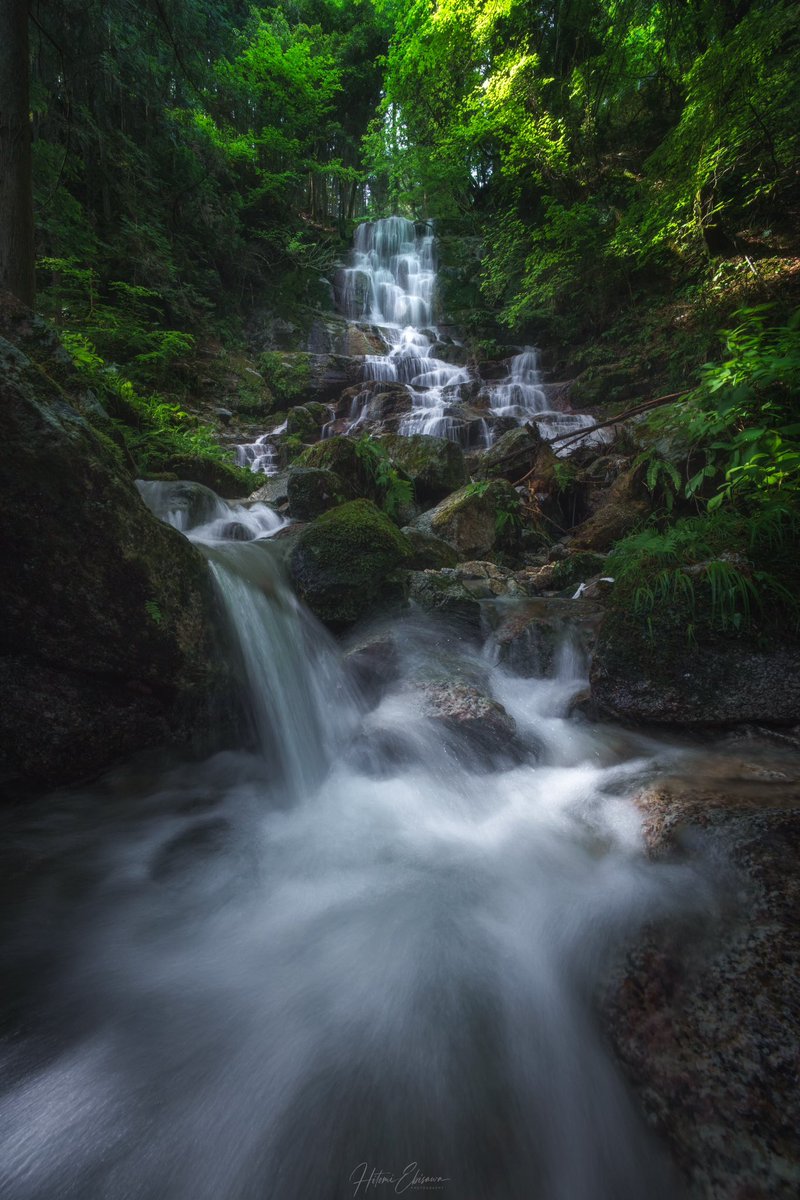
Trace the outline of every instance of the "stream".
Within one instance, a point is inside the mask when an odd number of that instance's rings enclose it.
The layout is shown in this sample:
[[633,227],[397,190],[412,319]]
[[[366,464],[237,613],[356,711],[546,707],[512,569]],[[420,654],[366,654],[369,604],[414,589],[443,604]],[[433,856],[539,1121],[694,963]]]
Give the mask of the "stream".
[[[6,818],[3,878],[14,899],[2,963],[10,979],[3,1010],[0,1188],[4,1200],[311,1200],[432,1193],[459,1200],[629,1200],[677,1196],[668,1166],[627,1092],[600,1031],[593,1001],[607,971],[645,922],[678,915],[701,921],[714,908],[714,890],[695,867],[648,861],[630,795],[655,775],[688,763],[698,751],[567,716],[571,698],[585,686],[587,662],[566,638],[551,678],[516,678],[497,665],[491,635],[475,644],[412,610],[392,623],[398,663],[379,696],[362,694],[346,671],[339,648],[291,594],[272,537],[285,522],[265,506],[229,505],[197,486],[146,484],[142,489],[151,508],[199,544],[209,559],[249,702],[239,749],[184,763],[140,760]],[[478,680],[518,723],[513,750],[494,751],[423,715],[418,683],[440,678]]]

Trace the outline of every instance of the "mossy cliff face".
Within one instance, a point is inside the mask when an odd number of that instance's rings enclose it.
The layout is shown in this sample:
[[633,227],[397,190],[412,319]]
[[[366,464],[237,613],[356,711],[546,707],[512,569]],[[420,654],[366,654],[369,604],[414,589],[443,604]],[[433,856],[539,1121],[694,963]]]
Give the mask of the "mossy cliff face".
[[0,305],[0,430],[4,451],[0,473],[0,517],[5,618],[0,635],[0,675],[4,700],[0,725],[0,774],[12,789],[68,782],[99,772],[122,755],[147,747],[185,741],[206,722],[209,702],[224,675],[213,640],[215,605],[205,561],[181,535],[159,523],[144,507],[117,447],[79,412],[84,399],[46,326],[13,303]]
[[341,505],[320,516],[303,531],[291,556],[290,571],[298,593],[319,619],[336,630],[351,624],[392,589],[386,577],[412,559],[413,549],[409,541],[370,500],[356,500]]

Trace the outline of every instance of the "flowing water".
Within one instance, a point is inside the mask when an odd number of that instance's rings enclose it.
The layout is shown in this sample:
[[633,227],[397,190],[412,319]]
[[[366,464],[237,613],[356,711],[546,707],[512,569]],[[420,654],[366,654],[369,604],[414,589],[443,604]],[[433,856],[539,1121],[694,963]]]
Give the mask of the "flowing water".
[[[532,421],[548,441],[588,431],[566,444],[558,453],[569,454],[580,444],[601,443],[608,437],[604,430],[594,430],[595,420],[587,415],[555,410],[549,400],[550,389],[542,382],[537,352],[529,347],[511,358],[507,377],[499,382],[483,381],[473,368],[467,368],[464,349],[435,326],[436,272],[434,235],[430,226],[419,227],[398,215],[358,226],[351,263],[341,274],[341,306],[346,316],[379,338],[385,348],[384,353],[364,356],[362,371],[363,381],[404,384],[411,401],[411,410],[399,423],[398,432],[407,435],[422,433],[446,437],[470,449],[491,445],[499,419],[501,428]],[[368,386],[354,400],[345,424],[350,432],[368,421],[374,391]]]
[[[227,615],[233,649],[245,666],[251,718],[240,749],[164,768],[142,760],[6,819],[2,877],[14,901],[2,960],[11,981],[3,1007],[0,1113],[0,1194],[7,1200],[322,1200],[430,1192],[457,1200],[626,1200],[675,1195],[665,1162],[624,1089],[598,1028],[592,998],[610,963],[644,922],[668,915],[706,913],[714,898],[693,869],[647,861],[630,793],[693,752],[567,717],[571,698],[585,685],[586,662],[566,639],[552,678],[518,679],[498,666],[490,637],[483,646],[411,611],[377,638],[391,636],[395,665],[369,699],[357,691],[332,640],[298,604],[283,577],[268,517],[258,508],[227,505],[196,485],[147,484],[142,491],[153,509],[204,547]],[[514,741],[494,746],[426,715],[422,694],[455,681],[492,693],[518,724]]]

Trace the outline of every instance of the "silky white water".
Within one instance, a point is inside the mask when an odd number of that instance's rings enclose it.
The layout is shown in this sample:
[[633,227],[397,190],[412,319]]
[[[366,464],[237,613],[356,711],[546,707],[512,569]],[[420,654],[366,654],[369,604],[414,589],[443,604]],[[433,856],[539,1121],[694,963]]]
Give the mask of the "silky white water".
[[[242,660],[250,714],[242,750],[163,768],[139,762],[7,820],[4,878],[11,881],[16,904],[3,963],[16,979],[4,1002],[0,1108],[0,1194],[7,1200],[334,1200],[347,1197],[436,1194],[456,1200],[628,1200],[676,1196],[669,1168],[622,1084],[598,1026],[593,998],[610,964],[642,923],[667,915],[707,913],[714,899],[694,869],[647,861],[630,793],[692,752],[568,718],[570,699],[584,686],[586,663],[566,641],[553,679],[519,679],[493,665],[494,652],[412,612],[390,623],[399,665],[377,701],[367,702],[347,678],[337,648],[289,593],[270,540],[225,541],[203,494],[185,490],[182,509],[161,484],[147,498],[197,540],[202,529],[233,647]],[[464,679],[493,693],[517,722],[515,744],[491,751],[424,714],[419,686]]]

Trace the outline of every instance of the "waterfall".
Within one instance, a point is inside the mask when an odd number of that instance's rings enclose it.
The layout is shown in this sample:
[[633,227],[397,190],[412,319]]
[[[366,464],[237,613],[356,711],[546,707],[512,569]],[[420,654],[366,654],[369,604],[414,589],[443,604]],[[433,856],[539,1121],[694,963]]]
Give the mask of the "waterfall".
[[138,486],[151,511],[182,532],[204,551],[226,618],[228,636],[246,681],[245,702],[259,750],[282,788],[285,799],[295,801],[319,783],[358,716],[357,699],[342,670],[332,639],[298,601],[285,577],[279,558],[267,541],[287,523],[266,504],[227,503],[199,484],[140,481]]
[[[591,1003],[609,965],[644,923],[674,916],[701,921],[712,901],[695,868],[646,860],[635,811],[626,797],[665,770],[691,769],[693,751],[569,719],[570,701],[585,686],[586,662],[577,646],[565,641],[551,677],[519,678],[505,671],[490,641],[483,650],[413,610],[365,633],[356,647],[378,647],[380,694],[369,703],[355,694],[338,650],[287,589],[275,551],[282,520],[264,506],[228,504],[198,485],[147,483],[140,488],[151,508],[206,552],[245,678],[257,744],[243,731],[243,748],[165,768],[136,763],[10,818],[3,839],[15,896],[14,935],[3,964],[14,979],[0,1052],[0,1189],[5,1200],[298,1200],[363,1196],[370,1178],[394,1176],[375,1196],[397,1194],[407,1171],[429,1180],[414,1187],[457,1200],[668,1200],[677,1195],[668,1166],[629,1097],[597,1027]],[[505,741],[494,749],[475,722],[483,711],[494,729],[501,711]]]
[[[596,422],[588,415],[554,411],[548,406],[547,391],[542,382],[537,350],[528,346],[511,358],[507,377],[500,381],[482,381],[459,352],[459,343],[447,341],[436,325],[433,304],[436,288],[435,238],[429,225],[419,226],[399,215],[359,225],[350,264],[341,273],[340,306],[345,316],[380,337],[386,352],[363,356],[362,377],[366,384],[402,384],[412,404],[396,427],[402,435],[427,434],[445,437],[469,449],[490,446],[496,430],[532,421],[547,441],[585,429],[588,433],[556,451],[564,456],[583,444],[604,442],[608,436],[604,430],[592,431]],[[373,390],[366,386],[342,422],[348,433],[368,423]],[[440,353],[454,349],[462,366],[443,360]]]

